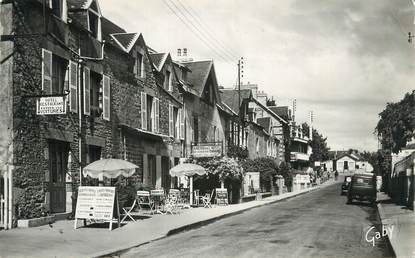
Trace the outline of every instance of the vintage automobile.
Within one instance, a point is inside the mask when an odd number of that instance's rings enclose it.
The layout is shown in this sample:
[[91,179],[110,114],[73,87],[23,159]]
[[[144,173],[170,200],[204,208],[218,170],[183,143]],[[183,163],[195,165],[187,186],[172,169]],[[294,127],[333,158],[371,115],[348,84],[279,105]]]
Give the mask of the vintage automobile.
[[359,173],[361,174],[356,174],[352,176],[352,179],[349,187],[348,194],[348,203],[353,203],[351,202],[355,199],[361,201],[365,200],[371,202],[372,204],[376,202],[377,191],[376,188],[376,178],[374,174],[370,173]]
[[351,182],[351,178],[352,180],[351,176],[345,176],[344,181],[341,187],[341,195],[343,195],[347,193]]

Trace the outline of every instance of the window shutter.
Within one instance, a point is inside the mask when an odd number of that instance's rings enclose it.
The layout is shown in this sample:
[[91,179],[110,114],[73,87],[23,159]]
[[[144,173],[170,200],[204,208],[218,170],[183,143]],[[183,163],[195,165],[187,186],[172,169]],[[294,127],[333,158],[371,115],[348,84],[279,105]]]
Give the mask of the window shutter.
[[159,99],[157,98],[155,98],[155,125],[155,132],[158,133],[159,133]]
[[146,102],[147,98],[146,94],[147,93],[141,92],[141,127],[143,130],[147,130],[147,104]]
[[110,77],[103,75],[103,119],[109,121],[110,121],[110,104],[111,102],[110,100],[111,96]]
[[151,115],[151,125],[152,123],[151,130],[152,132],[156,132],[156,122],[155,124],[156,118],[156,110],[155,105],[156,107],[156,101],[154,96],[153,99],[153,100],[151,104],[152,104]]
[[173,88],[172,90],[172,72],[169,73],[168,84],[168,91],[172,92]]
[[89,115],[90,115],[90,70],[88,67],[84,67],[83,81],[84,83],[84,114]]
[[78,102],[77,104],[78,99],[77,76],[77,65],[75,62],[69,61],[69,88],[70,92],[69,99],[70,111],[73,112],[78,112]]
[[42,49],[42,91],[46,94],[51,94],[52,92],[52,52],[49,51],[45,49]]
[[169,136],[173,136],[174,132],[173,134],[174,127],[173,120],[173,107],[170,103],[169,106]]
[[66,23],[67,23],[68,13],[67,2],[66,0],[62,0],[62,20]]
[[180,139],[184,140],[185,128],[184,124],[185,122],[185,109],[183,105],[183,108],[180,109]]

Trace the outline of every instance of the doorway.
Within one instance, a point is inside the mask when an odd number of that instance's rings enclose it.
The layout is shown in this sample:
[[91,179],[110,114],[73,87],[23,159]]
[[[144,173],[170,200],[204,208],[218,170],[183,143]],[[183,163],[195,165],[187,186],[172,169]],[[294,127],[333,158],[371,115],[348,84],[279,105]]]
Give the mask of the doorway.
[[349,168],[349,166],[348,161],[344,161],[344,170],[348,170]]
[[50,209],[51,213],[60,213],[66,211],[66,176],[68,161],[69,146],[68,143],[59,141],[51,140],[49,143],[49,181],[50,203]]

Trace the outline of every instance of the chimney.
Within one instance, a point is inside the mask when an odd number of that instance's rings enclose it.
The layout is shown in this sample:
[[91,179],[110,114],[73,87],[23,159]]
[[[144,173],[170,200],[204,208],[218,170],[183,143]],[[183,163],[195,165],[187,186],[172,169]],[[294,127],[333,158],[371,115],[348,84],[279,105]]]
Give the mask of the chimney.
[[183,48],[183,56],[187,57],[187,48]]
[[180,57],[181,55],[181,50],[179,47],[177,50],[177,56]]

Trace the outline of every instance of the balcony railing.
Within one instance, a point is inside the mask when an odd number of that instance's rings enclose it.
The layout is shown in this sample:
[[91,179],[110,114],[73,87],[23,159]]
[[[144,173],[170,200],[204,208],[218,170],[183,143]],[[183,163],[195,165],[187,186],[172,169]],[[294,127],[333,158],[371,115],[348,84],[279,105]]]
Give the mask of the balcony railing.
[[305,153],[295,152],[291,152],[290,156],[290,160],[293,161],[309,161],[310,155],[309,155]]

